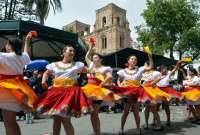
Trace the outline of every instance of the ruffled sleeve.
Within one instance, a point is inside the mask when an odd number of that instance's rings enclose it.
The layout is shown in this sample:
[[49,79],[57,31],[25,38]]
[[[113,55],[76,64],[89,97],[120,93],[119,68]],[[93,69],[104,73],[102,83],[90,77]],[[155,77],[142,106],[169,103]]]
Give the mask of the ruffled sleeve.
[[0,52],[0,64],[3,64],[4,62],[4,53]]
[[188,80],[184,80],[183,83],[183,85],[192,86],[200,86],[200,78],[196,76],[192,81]]
[[90,69],[94,67],[94,63],[92,61],[89,66],[88,64],[89,68]]
[[139,68],[139,72],[142,73],[146,72],[145,71],[145,66],[143,66]]
[[78,70],[84,67],[84,63],[80,62],[76,62],[75,65],[76,69],[78,69]]
[[195,77],[194,82],[193,80],[194,85],[199,86],[200,86],[200,77]]
[[23,56],[25,64],[26,65],[30,63],[30,59],[29,55],[25,52],[23,52],[22,56]]
[[55,63],[50,63],[52,64],[48,64],[46,67],[47,70],[54,71],[55,67]]
[[161,76],[161,73],[157,71],[154,71],[153,75],[153,79],[155,79],[160,76]]
[[104,73],[111,72],[112,74],[113,71],[111,67],[107,66],[105,67],[104,68]]
[[122,69],[123,70],[119,70],[117,73],[118,76],[123,77],[124,77],[124,70]]
[[183,80],[183,85],[189,85],[189,81],[187,80]]

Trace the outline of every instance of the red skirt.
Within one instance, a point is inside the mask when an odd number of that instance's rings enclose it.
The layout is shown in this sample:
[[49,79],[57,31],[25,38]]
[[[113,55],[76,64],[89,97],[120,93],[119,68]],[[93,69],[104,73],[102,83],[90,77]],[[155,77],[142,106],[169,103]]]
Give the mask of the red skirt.
[[199,105],[200,103],[200,87],[198,86],[194,86],[192,87],[187,87],[184,89],[184,93],[183,91],[182,94],[184,97],[186,101],[189,105]]
[[159,87],[160,89],[169,94],[174,98],[176,98],[180,100],[183,99],[183,95],[179,92],[178,92],[174,89],[172,87],[166,86],[168,87]]
[[91,101],[85,96],[83,92],[79,86],[74,86],[72,87],[53,87],[51,88],[45,93],[41,96],[35,106],[37,111],[41,112],[44,115],[59,115],[64,117],[71,116],[80,117],[82,113],[83,114],[86,114],[92,111]]
[[138,102],[145,103],[152,100],[151,96],[149,96],[147,92],[146,93],[143,87],[142,86],[142,90],[138,98]]
[[171,95],[161,90],[160,88],[156,87],[148,86],[144,86],[143,89],[143,93],[141,95],[140,97],[139,95],[138,102],[149,103],[155,103],[153,104],[162,103],[164,101],[169,101],[171,99]]
[[25,80],[24,80],[22,75],[0,75],[0,108],[17,112],[24,110],[25,111],[32,111],[33,109],[33,104],[36,102],[37,98],[36,94],[34,92],[29,86]]
[[142,87],[126,87],[112,86],[112,91],[113,89],[114,93],[124,96],[128,97],[132,97],[133,99],[137,101],[140,96],[143,95],[143,91],[144,91]]

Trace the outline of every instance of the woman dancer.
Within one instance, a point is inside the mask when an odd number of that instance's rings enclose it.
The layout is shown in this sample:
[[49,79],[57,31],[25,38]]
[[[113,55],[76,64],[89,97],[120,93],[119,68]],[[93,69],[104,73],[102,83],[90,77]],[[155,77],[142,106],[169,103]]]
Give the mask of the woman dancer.
[[[155,80],[155,82],[158,87],[165,92],[171,95],[172,97],[180,100],[183,99],[183,95],[182,94],[178,92],[170,86],[170,84],[171,76],[174,75],[174,74],[178,69],[181,62],[182,61],[179,61],[173,70],[169,73],[168,72],[167,67],[163,66],[162,65],[160,70],[161,74],[157,81],[157,84]],[[169,126],[171,125],[170,114],[169,102],[167,100],[163,100],[163,103],[165,110],[167,118],[167,124],[165,125]]]
[[140,124],[139,107],[138,102],[138,98],[141,94],[143,91],[142,87],[140,87],[140,80],[142,76],[143,73],[152,69],[153,64],[152,55],[150,54],[148,54],[150,65],[145,67],[144,66],[139,68],[137,66],[137,57],[133,55],[129,56],[127,60],[127,68],[121,70],[117,72],[118,76],[118,85],[116,88],[114,85],[113,89],[117,94],[121,94],[127,97],[126,101],[124,105],[124,109],[123,114],[121,118],[121,128],[119,133],[122,134],[124,134],[124,128],[126,120],[130,110],[134,112],[133,113],[135,118],[137,129],[137,134],[141,134]]
[[99,115],[98,114],[102,104],[103,100],[106,101],[110,102],[115,101],[120,99],[120,96],[119,96],[115,94],[111,91],[103,87],[109,87],[112,83],[112,69],[109,67],[103,66],[102,63],[102,56],[98,54],[94,54],[92,57],[92,60],[90,60],[90,54],[92,49],[92,45],[91,45],[86,55],[85,59],[89,67],[88,70],[88,84],[83,87],[82,88],[87,97],[92,99],[93,101],[93,106],[95,111],[91,113],[91,120],[93,128],[94,135],[99,135],[101,134],[100,125]]
[[183,81],[184,89],[185,92],[182,92],[182,95],[183,93],[185,100],[186,98],[187,103],[189,106],[189,108],[193,115],[195,119],[194,123],[195,122],[198,122],[200,119],[200,78],[196,75],[198,75],[197,71],[193,67],[189,67],[188,72],[188,77]]
[[91,108],[90,104],[88,100],[85,96],[81,89],[77,84],[78,73],[82,72],[84,65],[82,62],[75,62],[73,61],[75,54],[75,49],[70,44],[63,49],[63,60],[61,61],[55,62],[48,65],[47,66],[47,71],[43,74],[42,84],[44,88],[48,87],[46,82],[48,78],[50,75],[54,75],[55,77],[53,81],[53,87],[52,87],[41,97],[36,105],[37,111],[47,115],[53,115],[53,135],[59,135],[60,133],[61,128],[61,124],[63,124],[65,131],[67,135],[74,135],[74,129],[72,124],[71,123],[71,116],[79,117],[81,114],[85,114],[89,112]]
[[[157,81],[156,81],[159,77],[161,74],[160,72],[151,70],[153,71],[150,71],[143,74],[142,80],[144,81],[143,84],[144,92],[142,96],[140,97],[140,101],[144,103],[147,103],[145,109],[145,129],[148,129],[148,124],[149,114],[150,110],[152,112],[156,122],[155,125],[156,123],[154,130],[156,131],[160,131],[164,129],[161,126],[160,117],[158,113],[157,105],[158,103],[162,103],[163,100],[168,100],[168,102],[171,98],[171,96],[167,93],[163,91],[157,87],[155,85]],[[148,66],[148,63],[147,64]]]
[[22,51],[23,45],[21,40],[19,39],[13,39],[8,41],[6,47],[7,53],[0,53],[0,107],[2,110],[3,117],[4,123],[6,130],[6,135],[21,135],[21,132],[19,126],[16,121],[16,112],[23,111],[31,111],[33,107],[33,105],[37,98],[34,92],[33,91],[23,79],[23,70],[26,64],[30,63],[30,59],[28,53],[28,45],[30,41],[31,37],[31,35],[27,35],[25,44],[24,49],[24,51]]

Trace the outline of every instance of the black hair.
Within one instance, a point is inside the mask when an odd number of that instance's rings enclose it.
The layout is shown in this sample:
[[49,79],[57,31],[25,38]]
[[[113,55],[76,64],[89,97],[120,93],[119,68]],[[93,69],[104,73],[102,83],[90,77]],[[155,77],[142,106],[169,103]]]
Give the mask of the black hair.
[[102,55],[98,53],[95,53],[91,56],[94,57],[92,56],[96,55],[102,60],[103,60],[103,56]]
[[0,52],[6,52],[6,44],[1,48]]
[[[69,47],[72,47],[74,49],[74,53],[76,56],[76,50],[74,46],[70,44],[66,45],[65,46],[62,50],[61,55],[60,53],[60,58],[63,59],[64,58],[64,54]],[[75,55],[74,58],[72,59],[75,59]]]
[[150,61],[146,61],[145,64],[147,64],[149,66],[150,65]]
[[128,62],[131,57],[135,57],[136,59],[138,58],[134,55],[130,55],[127,59]]
[[163,65],[161,65],[160,68],[161,70],[166,69],[168,69],[167,66]]
[[189,67],[189,71],[193,73],[194,75],[198,75],[198,73],[196,69],[194,67],[190,66]]
[[14,51],[16,55],[22,55],[22,51],[23,43],[21,39],[17,38],[13,39],[8,40],[7,44],[11,45],[12,50]]
[[75,54],[76,52],[75,47],[73,45],[69,44],[67,45],[63,48],[62,53],[65,53],[67,49],[67,48],[71,47],[74,48]]
[[161,66],[157,66],[159,67],[156,67],[156,70],[160,72],[161,72],[161,68],[162,70]]

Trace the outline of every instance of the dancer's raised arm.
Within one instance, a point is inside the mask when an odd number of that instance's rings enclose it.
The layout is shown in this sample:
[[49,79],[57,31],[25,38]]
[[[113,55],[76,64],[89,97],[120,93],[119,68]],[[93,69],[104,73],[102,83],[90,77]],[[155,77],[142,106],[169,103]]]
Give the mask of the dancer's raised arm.
[[50,70],[46,70],[43,75],[42,80],[42,87],[46,89],[48,88],[47,81],[49,77],[52,73],[52,71]]
[[153,68],[153,62],[152,53],[148,53],[149,63],[148,67],[147,65],[145,69],[147,71],[154,69]]
[[28,54],[29,54],[29,47],[31,40],[32,36],[29,34],[28,33],[25,39],[24,52]]
[[85,58],[85,62],[86,60],[87,65],[91,65],[89,64],[93,61],[91,61],[91,57],[92,45],[89,45],[89,48],[87,52]]

